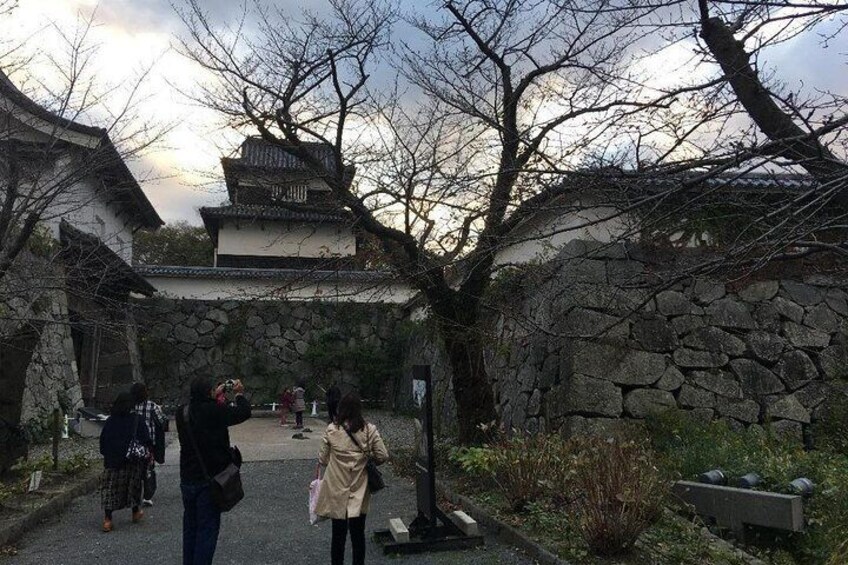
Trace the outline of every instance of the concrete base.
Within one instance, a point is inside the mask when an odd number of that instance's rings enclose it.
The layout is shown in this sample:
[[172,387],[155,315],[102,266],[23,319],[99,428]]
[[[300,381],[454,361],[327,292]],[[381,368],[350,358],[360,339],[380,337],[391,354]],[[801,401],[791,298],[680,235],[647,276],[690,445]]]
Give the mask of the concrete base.
[[391,533],[392,537],[396,543],[405,543],[410,541],[409,531],[400,518],[394,518],[389,520],[389,532]]
[[480,534],[478,524],[474,519],[464,512],[460,510],[456,510],[448,515],[451,521],[467,536],[479,536]]

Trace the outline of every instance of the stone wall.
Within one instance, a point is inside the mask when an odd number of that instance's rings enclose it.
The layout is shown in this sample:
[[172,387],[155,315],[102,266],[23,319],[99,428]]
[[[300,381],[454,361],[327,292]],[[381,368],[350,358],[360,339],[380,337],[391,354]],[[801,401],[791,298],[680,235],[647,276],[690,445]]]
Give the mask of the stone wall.
[[[48,419],[55,407],[70,411],[82,405],[82,399],[68,317],[68,304],[62,269],[43,259],[25,252],[21,255],[15,269],[6,278],[0,290],[0,338],[7,339],[32,327],[40,336],[24,375],[3,373],[0,386],[4,409],[2,417],[13,424],[20,424],[34,432],[48,424]],[[18,352],[0,350],[0,362],[15,356]]]
[[[177,404],[186,398],[190,382],[196,376],[209,376],[219,380],[242,377],[254,403],[269,403],[276,400],[283,386],[291,386],[299,378],[306,378],[309,395],[324,398],[317,385],[325,386],[331,382],[341,382],[353,386],[372,375],[363,375],[358,367],[380,360],[396,340],[395,331],[402,317],[401,310],[391,305],[294,301],[208,301],[155,298],[135,301],[135,314],[138,324],[144,378],[154,398],[166,404]],[[350,366],[341,358],[347,355],[360,361],[359,366]],[[327,362],[326,355],[331,350],[336,358]]]
[[[816,418],[826,397],[848,394],[848,308],[846,280],[832,276],[801,277],[797,280],[761,280],[732,285],[713,280],[688,278],[672,284],[674,274],[703,257],[573,241],[554,261],[495,280],[488,305],[501,313],[485,325],[491,333],[486,359],[503,424],[517,429],[578,432],[619,424],[622,418],[640,419],[652,412],[677,406],[704,420],[723,417],[736,426],[770,423],[776,429],[801,436],[802,427]],[[416,362],[432,362],[445,379],[444,360],[432,343],[413,345],[408,356]]]

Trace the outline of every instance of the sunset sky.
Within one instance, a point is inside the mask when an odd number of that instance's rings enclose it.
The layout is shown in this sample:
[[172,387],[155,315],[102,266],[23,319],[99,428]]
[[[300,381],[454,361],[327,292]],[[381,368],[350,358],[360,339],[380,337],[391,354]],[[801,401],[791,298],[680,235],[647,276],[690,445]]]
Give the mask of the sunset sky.
[[[95,10],[96,27],[92,30],[90,39],[100,47],[95,58],[96,72],[105,85],[120,85],[131,81],[143,68],[152,67],[151,73],[145,82],[139,112],[149,120],[175,124],[160,147],[131,165],[149,197],[165,221],[186,220],[199,224],[198,206],[220,203],[225,197],[220,180],[219,158],[232,151],[239,141],[235,133],[220,129],[217,116],[195,104],[179,91],[191,91],[197,80],[202,80],[203,74],[173,48],[174,38],[185,32],[169,0],[20,0],[18,8],[3,22],[4,31],[11,30],[8,41],[25,42],[45,52],[61,49],[56,29],[73,30],[81,14],[84,18]],[[809,34],[768,51],[766,62],[779,79],[791,86],[802,82],[806,85],[848,94],[848,33],[844,33],[824,49],[817,34]],[[204,0],[204,5],[219,19],[233,18],[240,10],[241,2],[222,0]],[[279,0],[277,4],[291,10],[294,16],[303,6],[319,11],[324,3],[317,0]],[[685,46],[677,56],[685,58]],[[668,57],[675,58],[673,51]]]

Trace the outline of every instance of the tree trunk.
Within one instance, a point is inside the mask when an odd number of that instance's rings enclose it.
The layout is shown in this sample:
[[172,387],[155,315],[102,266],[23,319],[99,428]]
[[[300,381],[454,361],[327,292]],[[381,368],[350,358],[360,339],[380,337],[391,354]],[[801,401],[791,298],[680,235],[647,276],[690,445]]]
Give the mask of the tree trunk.
[[459,438],[460,442],[464,444],[480,443],[486,438],[480,424],[491,424],[497,421],[493,391],[484,364],[483,346],[479,337],[472,327],[457,328],[455,326],[442,333],[452,372],[452,382],[456,404]]

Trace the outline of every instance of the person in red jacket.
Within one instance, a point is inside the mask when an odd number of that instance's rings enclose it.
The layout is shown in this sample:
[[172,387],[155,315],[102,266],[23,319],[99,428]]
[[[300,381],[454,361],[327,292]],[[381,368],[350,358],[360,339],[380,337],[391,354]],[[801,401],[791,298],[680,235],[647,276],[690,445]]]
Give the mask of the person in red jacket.
[[280,407],[280,426],[283,426],[287,424],[287,417],[291,410],[294,400],[294,396],[290,387],[286,387],[282,392],[279,399]]

